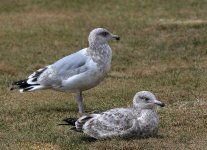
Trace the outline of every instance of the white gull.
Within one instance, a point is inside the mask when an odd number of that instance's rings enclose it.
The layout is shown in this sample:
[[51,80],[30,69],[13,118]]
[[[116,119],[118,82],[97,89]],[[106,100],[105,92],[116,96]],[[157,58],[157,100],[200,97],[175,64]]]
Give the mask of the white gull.
[[156,99],[156,97],[151,92],[147,91],[142,91],[135,94],[133,101],[133,107],[127,108],[118,108],[109,110],[99,114],[91,114],[83,116],[79,119],[73,118],[67,118],[63,120],[67,123],[59,125],[73,125],[74,127],[70,129],[72,129],[79,132],[83,132],[88,135],[92,137],[97,139],[118,138],[141,137],[145,137],[154,136],[157,134],[159,126],[159,119],[155,107],[157,105],[164,107],[164,103]]
[[109,71],[110,70],[112,55],[112,51],[107,42],[112,39],[120,40],[119,36],[115,35],[111,33],[107,30],[103,28],[96,28],[90,32],[88,39],[89,43],[89,47],[81,50],[77,52],[63,58],[57,61],[53,64],[47,66],[36,71],[32,74],[26,79],[13,82],[11,90],[18,88],[21,93],[31,91],[43,89],[51,89],[59,91],[68,92],[72,92],[77,93],[76,99],[78,106],[80,115],[84,113],[83,99],[82,92],[83,91],[93,88],[101,82]]

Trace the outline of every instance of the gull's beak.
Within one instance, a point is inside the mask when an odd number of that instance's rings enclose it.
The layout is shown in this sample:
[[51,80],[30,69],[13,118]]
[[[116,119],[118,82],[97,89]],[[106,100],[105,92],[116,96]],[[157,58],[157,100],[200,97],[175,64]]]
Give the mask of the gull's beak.
[[117,41],[121,39],[120,38],[118,35],[112,35],[112,39],[116,39]]
[[154,100],[154,104],[156,104],[162,107],[166,106],[165,105],[164,103],[159,100]]

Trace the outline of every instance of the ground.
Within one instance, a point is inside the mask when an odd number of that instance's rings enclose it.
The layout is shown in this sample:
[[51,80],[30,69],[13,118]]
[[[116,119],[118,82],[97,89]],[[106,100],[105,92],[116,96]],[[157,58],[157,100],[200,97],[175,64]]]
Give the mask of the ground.
[[[203,150],[207,149],[207,100],[207,11],[207,0],[201,0],[123,0],[89,0],[85,1],[77,0],[72,1],[66,0],[1,0],[0,11],[0,127],[0,149],[44,150],[89,149],[97,149],[102,150],[107,149],[136,149],[140,150],[149,149],[199,149]],[[160,99],[166,103],[166,108],[158,108],[160,119],[160,127],[158,136],[152,138],[140,139],[95,141],[80,133],[75,133],[65,126],[58,126],[62,119],[69,116],[78,116],[78,110],[73,94],[56,92],[48,90],[22,94],[10,90],[11,82],[18,79],[23,79],[35,70],[53,62],[62,57],[88,46],[87,38],[90,31],[97,27],[104,27],[121,37],[120,42],[113,41],[109,43],[113,50],[113,58],[111,71],[102,83],[95,88],[84,92],[86,110],[99,112],[116,107],[126,107],[131,105],[133,96],[137,91],[144,90],[152,91]]]

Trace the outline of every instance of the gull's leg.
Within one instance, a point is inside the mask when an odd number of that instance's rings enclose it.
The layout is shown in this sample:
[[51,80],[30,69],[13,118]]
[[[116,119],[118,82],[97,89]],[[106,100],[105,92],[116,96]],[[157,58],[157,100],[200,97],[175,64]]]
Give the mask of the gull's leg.
[[82,114],[86,111],[84,111],[83,98],[82,91],[79,91],[77,94],[76,101],[78,105],[80,115],[84,115]]

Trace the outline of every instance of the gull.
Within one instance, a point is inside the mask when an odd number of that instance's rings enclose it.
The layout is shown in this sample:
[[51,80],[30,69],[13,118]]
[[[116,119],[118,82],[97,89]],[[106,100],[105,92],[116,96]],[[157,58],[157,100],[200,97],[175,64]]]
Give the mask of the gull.
[[156,99],[155,95],[148,91],[140,91],[134,96],[133,101],[133,106],[129,108],[119,108],[113,109],[103,112],[99,114],[93,114],[85,115],[78,119],[76,118],[67,118],[63,120],[67,123],[59,125],[70,125],[75,126],[71,129],[79,132],[83,132],[93,138],[98,139],[124,138],[139,137],[147,137],[154,136],[157,134],[159,126],[159,119],[155,107],[157,105],[164,107],[164,103]]
[[80,50],[59,60],[52,64],[40,69],[29,75],[27,79],[17,81],[13,82],[11,90],[15,89],[19,89],[20,93],[33,91],[43,89],[51,89],[59,91],[66,92],[76,93],[76,99],[78,106],[80,115],[84,113],[83,97],[82,92],[86,90],[90,89],[98,85],[104,78],[110,69],[112,56],[112,51],[108,43],[112,39],[120,40],[119,36],[113,34],[106,29],[102,28],[96,28],[90,32],[88,39],[89,47]]

